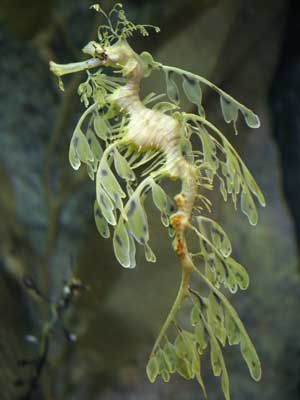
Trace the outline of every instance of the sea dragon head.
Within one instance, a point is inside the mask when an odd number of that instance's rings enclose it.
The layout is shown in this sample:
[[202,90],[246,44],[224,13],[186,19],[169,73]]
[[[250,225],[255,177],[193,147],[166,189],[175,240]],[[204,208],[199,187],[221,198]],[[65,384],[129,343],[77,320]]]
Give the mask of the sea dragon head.
[[121,39],[111,45],[107,46],[103,46],[102,44],[95,41],[91,41],[82,49],[83,53],[90,55],[91,57],[99,59],[102,66],[117,68],[124,68],[129,61],[134,60],[138,60],[138,55],[134,51],[126,40]]
[[[51,61],[50,66],[51,71],[60,78],[64,75],[89,69],[97,67],[110,67],[121,70],[123,76],[133,75],[148,76],[149,53],[145,53],[147,57],[140,56],[132,49],[127,40],[131,36],[136,32],[140,32],[144,36],[148,36],[148,28],[152,28],[158,33],[160,28],[150,25],[136,25],[127,19],[121,4],[117,3],[108,15],[107,15],[97,3],[91,7],[104,16],[108,23],[101,25],[98,30],[98,41],[91,41],[81,50],[86,54],[92,57],[88,60],[80,62],[62,65]],[[113,24],[112,20],[116,21]],[[62,83],[60,79],[61,87]]]

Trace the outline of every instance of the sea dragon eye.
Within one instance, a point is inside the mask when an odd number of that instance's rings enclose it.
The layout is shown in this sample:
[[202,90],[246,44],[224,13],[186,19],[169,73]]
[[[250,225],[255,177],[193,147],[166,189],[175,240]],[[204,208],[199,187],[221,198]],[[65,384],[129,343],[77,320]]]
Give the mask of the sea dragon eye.
[[101,54],[100,53],[98,57],[103,61],[106,61],[108,57],[108,55],[106,51],[102,51]]

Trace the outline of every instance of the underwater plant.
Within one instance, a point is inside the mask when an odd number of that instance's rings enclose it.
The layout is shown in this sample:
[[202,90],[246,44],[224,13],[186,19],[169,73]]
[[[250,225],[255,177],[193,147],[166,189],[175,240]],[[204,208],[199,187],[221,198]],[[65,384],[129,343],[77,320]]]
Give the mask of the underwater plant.
[[[98,27],[98,40],[89,42],[82,51],[91,57],[85,61],[62,65],[50,61],[50,69],[59,79],[59,86],[63,89],[62,76],[81,71],[87,71],[87,80],[78,86],[78,93],[86,108],[75,128],[69,150],[69,159],[72,167],[77,171],[82,164],[86,164],[88,176],[96,182],[96,199],[94,203],[94,216],[99,233],[105,238],[109,238],[112,230],[114,252],[119,263],[126,268],[135,268],[136,243],[144,248],[146,261],[156,262],[156,257],[149,244],[149,229],[147,215],[144,205],[145,198],[151,195],[154,204],[160,212],[162,224],[167,228],[181,266],[182,276],[177,296],[156,340],[147,365],[147,376],[152,383],[159,376],[167,383],[171,374],[176,372],[186,379],[197,379],[206,398],[206,392],[201,373],[201,360],[205,350],[209,351],[213,374],[221,377],[221,385],[226,400],[230,399],[229,380],[222,349],[226,345],[239,345],[243,357],[254,380],[258,381],[261,376],[261,365],[255,349],[237,313],[219,288],[223,287],[232,293],[247,289],[249,282],[247,271],[231,256],[232,248],[228,236],[217,222],[207,216],[213,206],[204,193],[218,182],[224,201],[230,196],[236,208],[239,200],[242,212],[247,216],[250,224],[255,225],[258,218],[254,197],[264,207],[265,203],[263,194],[237,152],[219,129],[207,119],[202,103],[201,85],[206,85],[219,94],[222,113],[226,123],[232,123],[236,133],[238,116],[242,116],[249,128],[258,128],[260,124],[259,118],[249,109],[209,81],[202,77],[175,67],[164,65],[154,60],[149,52],[137,54],[126,40],[136,32],[146,36],[151,28],[159,33],[159,28],[147,25],[136,25],[127,19],[121,4],[116,4],[108,14],[96,3],[93,8],[105,17],[107,23]],[[154,70],[163,71],[166,79],[166,94],[160,95],[150,94],[142,100],[140,96],[140,86],[142,79],[149,77]],[[160,185],[165,178],[181,181],[181,191],[172,199]],[[183,92],[192,105],[197,109],[197,113],[185,113],[180,108],[179,90],[175,79],[181,79]],[[189,327],[181,326],[178,314],[184,302],[190,311]],[[191,253],[186,236],[190,230],[196,236],[200,246],[198,253]],[[196,275],[207,287],[206,292],[197,290],[191,279]],[[199,140],[196,151],[191,145],[194,137]],[[160,101],[164,95],[168,95],[168,101]]]

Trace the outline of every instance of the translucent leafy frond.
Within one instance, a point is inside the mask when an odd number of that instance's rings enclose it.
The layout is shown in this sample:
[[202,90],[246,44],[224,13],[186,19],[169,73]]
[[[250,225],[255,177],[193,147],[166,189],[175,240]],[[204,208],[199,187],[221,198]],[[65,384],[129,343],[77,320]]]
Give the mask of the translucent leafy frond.
[[[201,94],[201,89],[198,83],[202,83],[210,87],[220,95],[221,108],[225,122],[229,123],[232,122],[236,125],[239,110],[243,116],[246,123],[250,128],[256,128],[260,127],[260,121],[257,115],[251,110],[239,102],[207,79],[203,77],[181,69],[170,66],[166,66],[160,63],[155,63],[155,67],[164,70],[167,76],[174,73],[182,77],[183,81],[183,87],[188,99],[194,104],[198,106],[199,115],[202,115],[203,111],[201,104],[202,97]],[[169,83],[167,79],[167,84]]]
[[180,101],[179,94],[179,90],[173,76],[174,75],[173,71],[167,71],[165,75],[166,76],[166,80],[167,94],[172,103],[173,103],[177,106],[178,106]]
[[[236,151],[220,130],[204,118],[191,114],[183,114],[185,119],[194,123],[193,130],[199,137],[202,143],[203,159],[203,163],[207,163],[209,167],[206,172],[207,175],[212,181],[215,174],[221,182],[220,190],[225,200],[227,199],[227,194],[231,195],[233,201],[236,206],[237,200],[237,195],[241,194],[241,208],[243,213],[247,215],[250,224],[256,225],[258,219],[256,207],[253,198],[253,194],[262,206],[265,206],[265,200],[261,191],[253,177]],[[218,141],[213,136],[209,134],[205,127],[217,135]]]
[[[249,337],[237,313],[226,298],[210,281],[207,277],[198,270],[196,271],[200,276],[204,282],[205,282],[222,304],[226,313],[228,313],[230,324],[227,323],[227,327],[233,326],[233,335],[238,339],[235,339],[233,344],[237,344],[237,341],[240,345],[241,352],[245,361],[247,365],[252,378],[257,381],[261,379],[261,365],[258,356],[250,338]],[[231,340],[232,342],[232,335]]]
[[196,233],[199,239],[200,247],[200,252],[198,254],[205,268],[205,275],[213,284],[219,287],[221,284],[235,294],[239,287],[242,290],[246,290],[249,285],[249,277],[246,269],[230,256],[231,250],[231,245],[227,236],[221,227],[213,221],[204,217],[198,217],[198,222],[199,230],[193,227],[192,228]]
[[103,46],[107,46],[112,44],[116,41],[122,39],[124,40],[132,36],[136,32],[140,32],[144,37],[149,35],[148,29],[153,29],[157,33],[161,30],[157,27],[152,25],[147,25],[135,24],[127,18],[123,8],[122,4],[116,3],[110,12],[107,14],[99,4],[94,4],[90,7],[98,12],[104,16],[107,22],[107,26],[106,24],[101,25],[98,29],[98,38],[100,42]]
[[231,253],[232,249],[230,241],[227,235],[221,226],[216,222],[209,218],[200,215],[197,219],[200,231],[207,237],[209,237],[211,242],[220,252],[226,259]]
[[[172,341],[168,333],[163,337],[156,351],[152,353],[147,366],[147,374],[151,382],[154,382],[159,375],[164,381],[168,381],[171,374],[176,373],[189,380],[196,378],[206,399],[207,395],[201,372],[201,358],[204,352],[209,348],[213,372],[215,376],[221,376],[222,389],[227,400],[230,400],[228,375],[219,340],[221,336],[219,326],[223,325],[222,342],[224,346],[226,337],[225,324],[225,315],[215,299],[212,304],[213,294],[208,298],[203,298],[198,295],[195,296],[195,292],[191,290],[194,294],[190,296],[192,304],[190,315],[190,321],[191,325],[190,330],[179,328],[175,319],[174,320],[175,327],[178,329],[178,333]],[[222,323],[218,322],[218,318],[222,318]]]
[[[200,335],[201,341],[206,332],[207,339],[209,339],[210,347],[210,356],[212,368],[213,372],[215,376],[221,376],[221,382],[222,390],[224,394],[226,400],[230,400],[229,381],[228,375],[224,359],[221,348],[215,334],[216,327],[215,325],[217,322],[220,326],[220,320],[218,323],[218,317],[221,318],[220,315],[222,315],[223,320],[223,312],[219,308],[217,303],[213,300],[213,305],[211,304],[213,297],[210,296],[208,299],[202,299],[198,296],[196,296],[196,302],[193,298],[196,309],[196,311],[194,307],[194,315],[196,312],[200,316],[201,322],[196,325],[197,328],[203,324],[203,329]],[[221,342],[224,345],[226,334],[223,328],[223,332]],[[206,300],[207,305],[206,306],[204,300]],[[196,303],[200,300],[200,304]],[[205,318],[205,310],[207,315]],[[192,292],[194,295],[195,297],[195,292]]]

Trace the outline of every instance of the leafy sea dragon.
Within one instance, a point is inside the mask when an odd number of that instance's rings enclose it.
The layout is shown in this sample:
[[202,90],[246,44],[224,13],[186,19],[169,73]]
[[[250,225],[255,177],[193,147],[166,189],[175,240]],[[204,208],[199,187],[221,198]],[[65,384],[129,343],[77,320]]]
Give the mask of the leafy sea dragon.
[[[146,36],[151,28],[160,31],[157,27],[133,24],[126,17],[121,4],[116,4],[108,15],[97,3],[91,7],[106,17],[107,23],[98,28],[98,41],[90,41],[82,51],[91,57],[86,61],[62,65],[50,62],[51,71],[59,78],[60,86],[63,90],[61,76],[81,71],[87,71],[87,80],[79,85],[78,92],[86,108],[76,127],[70,144],[69,157],[72,167],[76,170],[84,163],[91,179],[96,181],[96,199],[94,205],[95,220],[99,232],[105,238],[110,237],[110,226],[113,231],[113,245],[116,258],[124,268],[136,267],[136,243],[144,247],[146,260],[155,263],[156,258],[149,244],[149,233],[147,216],[144,206],[144,198],[150,194],[161,215],[162,222],[173,239],[173,246],[181,265],[182,277],[177,296],[155,343],[147,365],[147,375],[153,383],[159,374],[165,382],[169,381],[171,374],[177,372],[186,379],[197,379],[206,398],[206,389],[202,378],[200,361],[205,350],[209,351],[214,376],[221,376],[221,385],[226,400],[230,398],[229,381],[222,350],[226,344],[239,346],[252,378],[258,381],[261,377],[261,365],[253,344],[236,312],[220,289],[222,285],[232,293],[248,288],[249,280],[247,272],[231,255],[231,244],[226,233],[218,223],[204,214],[211,211],[211,203],[202,191],[206,189],[211,189],[217,180],[225,202],[230,195],[235,206],[240,197],[241,208],[253,226],[257,223],[257,214],[254,197],[264,206],[264,197],[254,179],[236,151],[219,129],[206,118],[202,102],[201,84],[206,85],[219,94],[223,116],[227,123],[232,123],[237,134],[236,122],[241,113],[249,128],[258,128],[260,124],[259,118],[251,111],[203,77],[155,61],[148,52],[138,54],[132,49],[127,40],[136,30]],[[149,76],[155,69],[165,73],[168,101],[160,101],[163,95],[152,94],[141,100],[140,91],[141,80]],[[182,185],[180,193],[172,200],[160,185],[164,178],[180,180]],[[179,90],[176,82],[181,79],[184,94],[196,109],[197,113],[180,112]],[[182,328],[178,319],[178,313],[184,301],[190,306],[190,326]],[[192,231],[199,239],[199,250],[195,255],[189,251],[186,235],[187,231]],[[204,295],[192,286],[191,279],[195,274],[208,286]],[[196,137],[200,142],[196,151],[192,146],[191,137]]]

